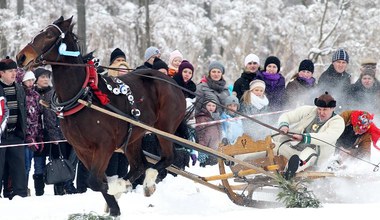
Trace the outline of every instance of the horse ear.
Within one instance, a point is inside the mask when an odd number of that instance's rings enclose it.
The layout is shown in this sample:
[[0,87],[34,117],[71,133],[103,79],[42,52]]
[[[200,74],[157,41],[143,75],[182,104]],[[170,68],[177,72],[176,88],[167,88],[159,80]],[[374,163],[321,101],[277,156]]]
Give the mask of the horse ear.
[[71,24],[73,17],[72,15],[69,19],[65,20],[65,22],[69,22],[69,24]]
[[57,25],[63,21],[64,19],[62,15],[61,17],[57,19],[57,20],[52,23],[56,25]]

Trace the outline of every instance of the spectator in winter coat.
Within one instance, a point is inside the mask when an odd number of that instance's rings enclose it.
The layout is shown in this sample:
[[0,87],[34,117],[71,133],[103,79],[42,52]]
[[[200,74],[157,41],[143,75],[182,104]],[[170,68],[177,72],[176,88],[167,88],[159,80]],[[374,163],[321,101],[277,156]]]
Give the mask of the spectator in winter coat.
[[[8,57],[0,61],[0,103],[1,141],[0,145],[23,144],[25,140],[27,122],[26,121],[26,98],[24,90],[16,81],[15,83],[17,63]],[[15,195],[23,197],[27,197],[27,188],[25,164],[25,151],[24,146],[17,146],[13,147],[0,147],[0,178],[2,178],[5,171],[6,163],[8,167],[8,171],[13,191],[8,195],[11,200]],[[8,184],[3,184],[4,188],[7,188]],[[0,181],[0,189],[2,188],[2,184]],[[9,180],[5,177],[5,181]]]
[[250,89],[249,85],[251,81],[255,79],[260,78],[259,71],[260,73],[260,60],[258,56],[254,54],[250,54],[245,57],[244,62],[244,70],[240,77],[235,82],[233,86],[233,92],[235,95],[235,92],[237,97],[240,101],[244,92]]
[[[178,69],[178,73],[173,76],[173,78],[177,83],[180,86],[195,93],[196,89],[196,85],[195,84],[192,80],[194,73],[194,68],[192,64],[186,60],[183,60]],[[191,99],[195,98],[195,95],[183,90],[181,91],[185,94],[185,98],[189,98]]]
[[[41,157],[46,158],[46,155],[49,154],[51,148],[52,157],[55,159],[59,157],[59,147],[61,150],[62,154],[65,159],[69,159],[70,155],[71,154],[75,153],[72,147],[69,143],[65,142],[57,142],[59,141],[66,140],[61,130],[57,114],[50,109],[43,107],[42,112],[43,140],[46,142],[54,142],[49,144],[45,144],[44,151],[40,153],[35,152],[35,157]],[[49,103],[54,93],[54,89],[50,85],[50,81],[51,71],[43,68],[38,68],[33,71],[35,75],[36,79],[36,90],[40,95],[41,99],[45,102]],[[54,184],[54,194],[57,195],[72,194],[77,192],[73,184],[73,180],[68,180],[70,181]],[[76,167],[78,161],[75,156],[71,161],[74,167]]]
[[318,88],[319,92],[325,91],[329,91],[330,94],[334,96],[337,100],[341,100],[341,107],[347,104],[343,102],[347,99],[347,94],[349,87],[351,83],[350,74],[346,72],[347,67],[349,62],[349,56],[347,52],[343,49],[339,49],[332,55],[332,63],[325,72],[322,73],[318,81]]
[[368,110],[374,112],[379,112],[380,90],[380,83],[375,77],[375,70],[367,68],[363,68],[361,72],[359,79],[355,83],[350,85],[348,90],[349,106],[353,109],[360,107],[361,109]]
[[[238,137],[242,136],[244,132],[243,129],[243,125],[241,120],[237,120],[229,121],[224,121],[222,124],[222,140],[223,144],[234,144],[236,141]],[[238,116],[236,113],[239,110],[240,106],[238,99],[233,95],[226,97],[225,104],[227,108],[222,113],[220,117],[222,119],[231,119]]]
[[[200,84],[198,84],[196,92],[198,96],[196,98],[195,114],[200,112],[205,100],[205,97],[216,97],[217,104],[225,105],[225,100],[230,93],[226,85],[226,81],[223,79],[223,75],[225,72],[225,68],[220,62],[216,61],[212,61],[209,65],[208,70],[208,76],[202,79]],[[219,113],[221,113],[222,109],[218,109]]]
[[[342,158],[347,158],[348,153],[353,156],[366,160],[370,160],[371,152],[371,144],[373,141],[373,146],[378,149],[380,149],[377,142],[380,137],[380,131],[373,122],[373,115],[368,112],[359,110],[350,110],[342,112],[341,115],[345,123],[345,127],[344,131],[337,141],[336,146],[341,149],[335,152],[340,154]],[[347,153],[341,153],[341,151],[345,151]]]
[[270,56],[266,59],[264,67],[265,72],[261,72],[260,76],[264,82],[265,82],[266,86],[265,92],[268,98],[269,102],[269,107],[270,111],[274,111],[282,109],[284,107],[285,89],[285,78],[278,72],[280,72],[281,64],[280,60],[276,57],[274,56]]
[[289,179],[295,175],[295,173],[306,169],[307,168],[314,166],[315,169],[323,170],[327,169],[327,167],[334,154],[335,149],[334,147],[337,140],[343,132],[345,127],[343,118],[341,116],[334,113],[336,102],[333,97],[326,92],[326,93],[322,95],[314,100],[316,107],[310,106],[303,106],[282,114],[279,119],[279,129],[285,134],[289,132],[295,132],[290,137],[286,135],[278,135],[273,140],[276,146],[274,149],[275,154],[282,155],[288,159],[288,162],[285,174],[285,178]]
[[45,144],[36,144],[36,142],[43,142],[42,122],[41,119],[42,109],[39,103],[40,97],[39,93],[36,90],[35,92],[34,83],[36,79],[34,74],[31,70],[26,72],[22,69],[18,69],[16,78],[18,82],[22,83],[26,96],[27,118],[26,139],[26,143],[31,143],[27,146],[25,146],[25,159],[26,179],[28,184],[29,175],[32,159],[34,159],[34,174],[33,176],[36,196],[40,196],[44,194],[44,185],[39,185],[39,179],[42,180],[44,171],[45,161],[39,157],[34,157],[34,151],[42,152]]
[[[264,81],[257,79],[250,82],[250,89],[244,92],[241,103],[241,112],[246,115],[251,116],[255,115],[255,114],[267,112],[268,110],[269,101],[264,92],[266,86]],[[244,133],[248,135],[254,140],[265,139],[266,135],[270,135],[270,131],[263,129],[256,123],[248,119],[244,119],[243,122],[244,129]],[[268,118],[266,117],[259,119],[263,122],[268,122]]]
[[159,49],[156,47],[152,46],[148,48],[147,48],[144,54],[144,64],[136,68],[137,69],[141,69],[152,68],[154,60],[156,57],[159,58],[161,57],[161,53]]
[[[219,124],[207,124],[198,126],[197,126],[195,130],[198,141],[198,143],[204,146],[217,150],[219,145],[221,141],[221,133]],[[199,113],[195,114],[196,123],[212,122],[212,121],[220,119],[220,114],[218,113],[217,106],[214,102],[219,102],[218,101],[215,95],[211,94],[210,96],[204,97],[206,98],[203,105],[204,107],[200,109]],[[198,157],[199,162],[201,167],[205,167],[207,165],[214,165],[217,163],[217,159],[205,153],[199,152]]]
[[305,59],[300,64],[298,69],[298,73],[290,80],[286,87],[286,107],[291,108],[302,106],[306,104],[311,106],[312,102],[309,96],[314,97],[316,93],[316,80],[313,76],[314,70],[314,64],[311,60]]
[[169,67],[168,74],[171,78],[179,72],[179,67],[183,60],[183,56],[181,52],[178,50],[174,50],[174,51],[170,53],[169,60]]

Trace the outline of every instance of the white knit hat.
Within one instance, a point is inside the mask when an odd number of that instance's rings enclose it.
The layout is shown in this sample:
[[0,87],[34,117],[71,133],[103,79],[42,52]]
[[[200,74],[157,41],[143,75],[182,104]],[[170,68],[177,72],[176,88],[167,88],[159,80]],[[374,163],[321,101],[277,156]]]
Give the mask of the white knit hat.
[[251,81],[249,85],[250,85],[250,90],[251,90],[257,87],[262,87],[265,91],[266,86],[264,81],[262,80],[257,79],[252,81]]
[[22,82],[26,81],[31,79],[36,80],[34,73],[31,71],[27,71],[24,76],[22,80]]
[[169,58],[169,65],[171,65],[174,59],[178,57],[181,59],[181,63],[183,59],[183,57],[182,53],[178,50],[175,50],[171,52]]
[[250,54],[246,56],[244,60],[244,66],[247,66],[249,62],[255,62],[260,65],[260,60],[258,56],[254,54]]

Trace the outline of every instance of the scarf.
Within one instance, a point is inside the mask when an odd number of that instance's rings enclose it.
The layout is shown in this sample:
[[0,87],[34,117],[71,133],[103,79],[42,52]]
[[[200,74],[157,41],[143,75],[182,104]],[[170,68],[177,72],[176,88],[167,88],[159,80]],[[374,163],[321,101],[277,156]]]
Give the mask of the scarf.
[[268,106],[269,102],[269,101],[265,95],[264,96],[263,98],[259,97],[252,93],[251,96],[251,104],[256,108],[260,110],[266,106]]
[[223,79],[222,79],[218,81],[216,81],[214,80],[209,77],[207,77],[207,82],[206,82],[210,89],[217,91],[219,93],[220,93],[225,89],[226,81]]
[[308,79],[303,77],[297,77],[297,79],[301,84],[306,86],[309,87],[313,86],[315,83],[315,78],[312,77]]
[[262,73],[264,77],[264,78],[270,81],[278,81],[280,78],[280,74],[278,73],[273,74],[271,73],[264,72]]

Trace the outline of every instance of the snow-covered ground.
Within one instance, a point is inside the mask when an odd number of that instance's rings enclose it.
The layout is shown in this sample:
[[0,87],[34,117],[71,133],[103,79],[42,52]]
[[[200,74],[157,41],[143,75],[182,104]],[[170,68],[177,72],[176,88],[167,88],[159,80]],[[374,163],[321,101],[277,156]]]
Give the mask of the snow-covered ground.
[[[340,219],[362,218],[364,213],[373,213],[380,208],[380,189],[379,172],[373,173],[371,166],[356,166],[368,173],[367,177],[359,179],[333,179],[326,181],[315,181],[312,186],[316,195],[323,203],[323,208],[313,209],[302,209],[270,208],[263,209],[238,206],[232,203],[226,195],[180,176],[174,177],[170,175],[162,182],[157,185],[157,190],[152,197],[144,197],[142,188],[140,187],[133,191],[122,195],[119,201],[122,214],[120,219],[149,219],[147,218],[180,220],[189,219],[193,220],[208,219],[269,219],[295,219],[306,218],[331,219],[333,215],[339,215]],[[0,216],[1,220],[16,219],[43,220],[52,219],[59,220],[67,219],[70,214],[77,213],[88,213],[93,212],[102,216],[105,203],[101,194],[90,190],[84,194],[57,196],[53,196],[53,186],[47,186],[45,195],[41,197],[36,197],[31,183],[32,196],[27,198],[15,198],[11,201],[7,199],[0,199]],[[202,168],[196,165],[188,170],[203,176],[218,174],[217,166]],[[344,202],[334,202],[343,199]]]

